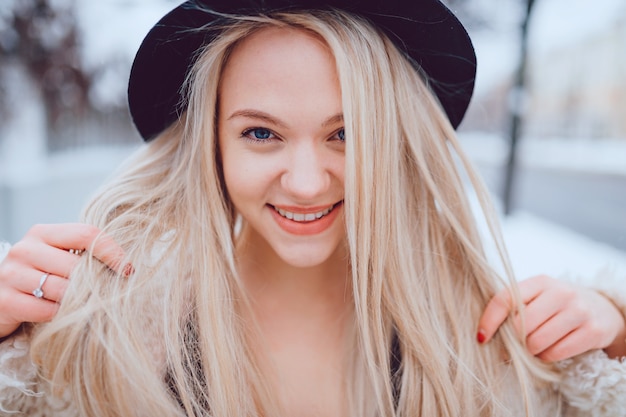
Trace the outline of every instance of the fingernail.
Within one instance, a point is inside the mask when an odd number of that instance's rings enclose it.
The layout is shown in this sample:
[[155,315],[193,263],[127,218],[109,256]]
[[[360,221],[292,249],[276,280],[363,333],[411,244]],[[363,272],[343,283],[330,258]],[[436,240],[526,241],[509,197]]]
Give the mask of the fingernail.
[[486,338],[486,337],[483,330],[481,329],[480,329],[477,334],[476,339],[479,344],[483,344],[485,342]]
[[122,273],[124,277],[128,277],[132,275],[134,273],[134,269],[132,265],[129,263],[130,264],[126,264],[126,265],[123,269]]

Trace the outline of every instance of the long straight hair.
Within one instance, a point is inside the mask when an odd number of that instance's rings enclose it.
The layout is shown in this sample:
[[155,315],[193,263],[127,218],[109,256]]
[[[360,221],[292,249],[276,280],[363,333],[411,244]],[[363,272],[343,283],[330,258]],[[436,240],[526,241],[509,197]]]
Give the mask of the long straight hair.
[[459,170],[464,171],[477,193],[504,265],[508,265],[488,196],[455,140],[455,133],[418,69],[381,33],[361,18],[337,11],[231,18],[220,37],[202,51],[186,83],[187,110],[174,125],[136,153],[88,205],[83,219],[107,232],[122,246],[136,271],[125,279],[87,256],[74,271],[58,314],[50,325],[42,326],[33,343],[33,356],[58,395],[68,394],[81,416],[268,416],[282,413],[252,348],[256,325],[242,321],[240,312],[249,305],[235,262],[235,212],[224,187],[216,135],[216,113],[220,75],[230,53],[240,40],[265,27],[298,28],[323,40],[334,56],[341,87],[346,138],[345,167],[345,216],[355,320],[346,388],[349,416],[513,416],[507,394],[512,382],[523,395],[518,404],[531,417],[537,381],[549,381],[552,375],[527,354],[512,325],[505,322],[492,343],[479,347],[475,341],[476,324],[489,298],[505,284],[517,292],[513,278],[501,279],[487,262]]

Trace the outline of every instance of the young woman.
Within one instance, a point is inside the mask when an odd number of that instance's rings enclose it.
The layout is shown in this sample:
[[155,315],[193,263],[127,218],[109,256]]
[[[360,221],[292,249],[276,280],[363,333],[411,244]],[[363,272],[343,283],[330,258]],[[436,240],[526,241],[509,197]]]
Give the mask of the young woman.
[[[0,405],[30,416],[472,416],[623,415],[626,410],[626,365],[612,357],[626,356],[626,328],[618,299],[541,277],[520,284],[499,278],[486,260],[455,162],[459,156],[493,224],[485,193],[458,148],[454,132],[467,106],[473,85],[474,57],[468,37],[454,16],[436,0],[416,2],[311,2],[307,1],[223,2],[188,1],[163,18],[145,38],[135,61],[129,87],[129,101],[135,124],[147,143],[87,207],[83,225],[38,226],[11,249],[0,267],[0,332],[6,338],[0,346]],[[548,362],[586,353],[551,366]],[[22,324],[51,320],[47,325]]]

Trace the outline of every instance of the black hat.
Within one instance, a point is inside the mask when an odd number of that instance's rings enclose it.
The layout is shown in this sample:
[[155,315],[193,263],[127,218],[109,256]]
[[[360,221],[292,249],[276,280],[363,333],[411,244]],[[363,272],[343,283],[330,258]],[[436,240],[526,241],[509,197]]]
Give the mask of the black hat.
[[[182,108],[181,88],[200,48],[219,36],[220,30],[210,27],[219,27],[224,18],[219,14],[248,15],[269,14],[273,12],[296,10],[338,9],[364,17],[386,33],[393,43],[427,74],[430,87],[438,98],[452,125],[456,128],[460,123],[466,111],[473,91],[476,69],[476,58],[472,44],[465,29],[455,16],[439,0],[189,0],[177,7],[165,16],[152,28],[143,41],[137,53],[131,71],[128,89],[128,98],[131,115],[138,130],[144,140],[149,141],[177,120]],[[190,30],[207,26],[207,31]]]

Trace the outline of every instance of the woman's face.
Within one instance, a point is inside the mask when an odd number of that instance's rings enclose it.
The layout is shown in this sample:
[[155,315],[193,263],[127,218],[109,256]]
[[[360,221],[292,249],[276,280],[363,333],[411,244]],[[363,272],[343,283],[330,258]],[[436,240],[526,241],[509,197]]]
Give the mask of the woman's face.
[[341,95],[333,57],[323,42],[302,31],[283,28],[267,28],[253,34],[235,48],[225,67],[220,86],[218,128],[219,142],[227,190],[236,209],[246,222],[246,247],[264,254],[269,249],[287,264],[298,267],[310,267],[322,264],[342,248],[345,236],[343,216],[344,178],[344,140]]

